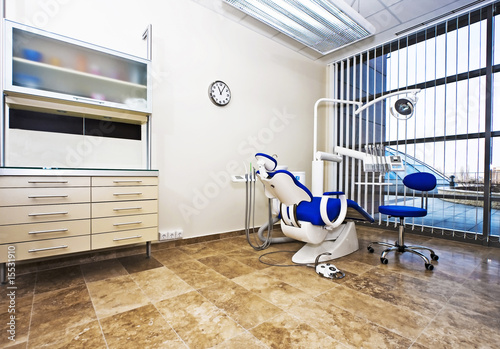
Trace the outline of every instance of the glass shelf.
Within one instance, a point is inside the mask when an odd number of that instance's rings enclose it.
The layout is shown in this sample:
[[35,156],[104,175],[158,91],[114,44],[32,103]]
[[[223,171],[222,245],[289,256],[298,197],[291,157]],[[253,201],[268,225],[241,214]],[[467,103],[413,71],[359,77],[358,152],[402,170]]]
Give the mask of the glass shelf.
[[11,49],[6,49],[6,63],[5,90],[14,92],[72,101],[78,103],[84,103],[147,113],[151,113],[151,84],[148,80],[150,65],[150,61],[40,30],[6,20],[6,47]]

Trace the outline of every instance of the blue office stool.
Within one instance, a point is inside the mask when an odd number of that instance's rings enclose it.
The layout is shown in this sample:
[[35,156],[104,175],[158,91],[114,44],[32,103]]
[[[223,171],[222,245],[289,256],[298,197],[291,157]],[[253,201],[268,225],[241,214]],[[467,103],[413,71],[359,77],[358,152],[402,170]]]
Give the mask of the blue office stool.
[[430,258],[436,262],[439,258],[432,249],[422,246],[407,246],[404,242],[404,219],[407,217],[423,217],[427,215],[428,196],[428,192],[434,189],[437,183],[436,178],[433,174],[421,172],[406,175],[403,181],[404,185],[409,188],[421,192],[422,202],[420,207],[416,207],[400,205],[391,205],[379,206],[379,212],[388,216],[399,218],[399,235],[398,240],[393,244],[385,242],[372,242],[367,248],[370,253],[374,252],[372,245],[376,244],[389,247],[383,251],[381,255],[381,263],[388,264],[387,254],[394,251],[399,253],[410,252],[420,256],[424,261],[426,270],[433,270],[434,267],[426,256],[418,250],[426,250],[430,252]]

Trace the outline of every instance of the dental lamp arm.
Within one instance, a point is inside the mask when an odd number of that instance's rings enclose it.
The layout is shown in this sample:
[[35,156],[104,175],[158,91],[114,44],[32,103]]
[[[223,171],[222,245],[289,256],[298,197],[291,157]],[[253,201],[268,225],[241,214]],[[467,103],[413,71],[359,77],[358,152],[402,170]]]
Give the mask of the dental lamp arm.
[[354,115],[357,115],[372,105],[384,99],[386,99],[397,95],[410,93],[414,95],[415,95],[421,91],[421,89],[407,89],[409,90],[404,90],[391,93],[379,97],[367,103],[361,107],[357,109],[354,113]]
[[[347,212],[347,200],[345,194],[342,192],[325,192],[322,197],[320,203],[320,214],[323,221],[327,227],[328,230],[334,229],[342,224],[346,216]],[[338,216],[336,220],[330,221],[327,211],[327,204],[330,196],[337,195],[340,200],[340,211]]]

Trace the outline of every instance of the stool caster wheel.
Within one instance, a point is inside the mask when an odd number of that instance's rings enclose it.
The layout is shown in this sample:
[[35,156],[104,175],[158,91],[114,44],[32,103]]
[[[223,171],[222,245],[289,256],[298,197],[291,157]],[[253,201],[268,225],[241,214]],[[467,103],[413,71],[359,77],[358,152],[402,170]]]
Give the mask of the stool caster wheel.
[[434,267],[433,265],[429,263],[430,264],[425,263],[425,267],[426,269],[431,271],[432,269],[433,271]]
[[367,249],[369,253],[373,253],[374,251],[373,247],[369,246],[368,245]]
[[432,254],[430,255],[432,260],[437,261],[439,260],[439,256],[435,254]]
[[384,257],[380,258],[382,264],[388,264],[388,259],[386,258],[382,258]]

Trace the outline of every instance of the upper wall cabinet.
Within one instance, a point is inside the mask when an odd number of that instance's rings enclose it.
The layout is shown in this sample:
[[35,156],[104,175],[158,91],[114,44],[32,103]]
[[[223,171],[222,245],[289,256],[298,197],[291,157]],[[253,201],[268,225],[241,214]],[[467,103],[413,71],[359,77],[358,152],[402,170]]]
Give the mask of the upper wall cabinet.
[[105,107],[122,109],[146,114],[150,114],[152,109],[151,100],[152,93],[150,77],[151,61],[44,31],[31,27],[5,20],[5,78],[4,89],[7,94],[21,94],[43,99],[47,98],[63,100],[78,104],[82,103]]

